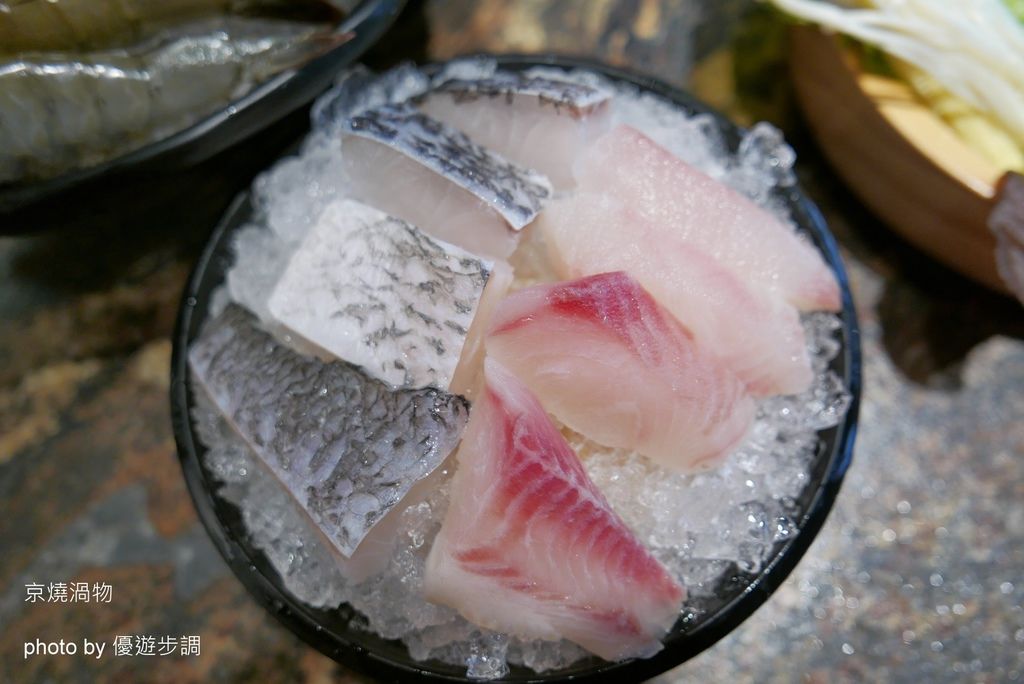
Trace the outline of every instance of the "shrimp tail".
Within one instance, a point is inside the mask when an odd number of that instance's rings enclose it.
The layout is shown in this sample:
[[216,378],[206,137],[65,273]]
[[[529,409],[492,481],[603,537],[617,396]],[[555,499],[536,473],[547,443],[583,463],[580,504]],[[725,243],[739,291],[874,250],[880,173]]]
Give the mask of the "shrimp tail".
[[285,48],[268,54],[258,64],[253,66],[253,77],[257,82],[270,75],[298,66],[318,57],[347,42],[356,35],[352,32],[337,33],[327,31],[310,36],[301,42],[297,42]]

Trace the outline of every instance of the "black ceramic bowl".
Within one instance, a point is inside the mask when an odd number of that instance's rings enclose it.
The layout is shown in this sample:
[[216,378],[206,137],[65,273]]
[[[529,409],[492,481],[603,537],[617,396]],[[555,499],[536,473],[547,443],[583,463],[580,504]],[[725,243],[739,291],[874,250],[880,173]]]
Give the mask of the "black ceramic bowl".
[[[232,234],[249,219],[253,210],[247,193],[237,199],[214,232],[187,285],[177,322],[172,363],[171,394],[174,429],[185,478],[203,523],[221,553],[252,595],[298,636],[327,655],[353,669],[385,681],[466,681],[463,668],[438,662],[413,660],[403,645],[351,627],[352,609],[345,605],[336,610],[319,610],[303,604],[290,594],[261,551],[250,545],[237,509],[217,496],[217,483],[203,465],[204,446],[198,440],[191,421],[192,390],[187,370],[186,351],[207,315],[211,291],[221,283],[232,260],[230,245]],[[844,379],[854,399],[841,425],[819,433],[822,441],[808,486],[796,502],[799,533],[780,543],[758,573],[736,572],[725,579],[720,602],[694,621],[679,620],[665,640],[665,648],[651,659],[609,663],[593,658],[541,675],[523,668],[514,668],[504,682],[615,682],[638,681],[657,675],[700,653],[740,624],[774,592],[803,555],[826,518],[851,458],[856,426],[860,383],[860,357],[859,334],[845,271],[835,242],[816,207],[795,187],[780,194],[795,220],[812,238],[836,274],[843,293],[841,349],[831,368]],[[523,69],[538,65],[596,70],[612,80],[629,82],[665,98],[694,113],[711,111],[693,98],[658,81],[587,61],[561,57],[509,56],[497,58],[502,68]],[[740,130],[717,113],[711,112],[729,143],[738,145]]]
[[335,30],[338,34],[350,34],[348,39],[328,52],[296,69],[285,71],[256,86],[241,98],[183,130],[108,161],[89,167],[70,171],[51,179],[26,183],[0,184],[0,233],[27,232],[52,225],[51,221],[39,220],[36,208],[45,209],[47,205],[61,205],[64,219],[73,212],[68,210],[68,203],[79,204],[79,199],[92,199],[98,194],[122,192],[126,179],[155,174],[163,176],[192,167],[236,145],[306,104],[328,87],[340,69],[353,62],[376,42],[393,22],[404,4],[404,0],[353,0],[347,3],[351,8]]

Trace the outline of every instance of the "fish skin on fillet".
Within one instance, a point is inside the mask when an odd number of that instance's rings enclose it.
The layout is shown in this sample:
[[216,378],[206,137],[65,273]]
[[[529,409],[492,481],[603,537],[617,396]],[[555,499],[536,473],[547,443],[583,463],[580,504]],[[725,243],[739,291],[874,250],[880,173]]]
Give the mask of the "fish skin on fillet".
[[519,231],[533,220],[552,193],[551,185],[543,175],[512,163],[476,143],[462,133],[421,113],[410,103],[387,105],[364,111],[348,119],[343,126],[342,154],[348,192],[352,197],[417,226],[433,236],[456,245],[479,256],[497,260],[508,258],[517,245]]
[[255,452],[259,461],[275,475],[338,554],[351,560],[368,534],[389,512],[399,506],[413,487],[430,476],[455,448],[469,415],[465,399],[434,389],[396,391],[364,374],[359,368],[343,362],[325,362],[296,353],[259,328],[253,315],[234,303],[207,324],[189,350],[189,361],[196,380],[231,426]]
[[418,105],[426,114],[464,132],[474,141],[523,166],[536,169],[548,177],[556,190],[575,186],[572,166],[583,150],[610,127],[610,93],[588,85],[520,72],[499,71],[491,76],[478,79],[448,79],[418,98]]
[[268,306],[272,319],[328,355],[361,366],[368,374],[396,388],[415,389],[431,386],[454,393],[465,393],[480,369],[479,339],[486,315],[508,287],[507,268],[476,256],[460,248],[431,237],[413,225],[353,200],[340,200],[327,206],[293,255],[269,298]]

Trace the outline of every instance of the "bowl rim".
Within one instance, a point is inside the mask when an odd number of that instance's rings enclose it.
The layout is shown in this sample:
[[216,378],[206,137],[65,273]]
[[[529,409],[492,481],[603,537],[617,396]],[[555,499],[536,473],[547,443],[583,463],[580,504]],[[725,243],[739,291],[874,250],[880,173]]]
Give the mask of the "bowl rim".
[[[865,66],[862,44],[854,40],[844,41],[843,34],[812,25],[795,25],[790,27],[790,43],[787,58],[794,61],[792,68],[802,67],[798,56],[815,50],[829,52],[828,57],[841,70],[841,76],[852,84],[854,91],[879,115],[879,125],[884,125],[903,138],[922,164],[932,166],[952,183],[958,184],[985,203],[993,200],[1000,180],[1007,172],[992,162],[960,136],[952,126],[917,96],[909,83],[897,75],[878,73]],[[931,136],[941,129],[943,140],[933,140]],[[921,122],[918,116],[923,118],[927,130],[921,131],[916,128]],[[908,111],[916,116],[912,119],[907,117]]]
[[[558,681],[589,682],[617,682],[650,678],[677,666],[712,646],[756,611],[783,582],[808,549],[830,511],[852,459],[861,390],[861,355],[860,334],[848,279],[835,238],[830,233],[818,208],[803,193],[796,184],[780,192],[798,223],[809,232],[841,285],[843,347],[834,363],[841,362],[842,375],[852,397],[846,415],[840,425],[818,433],[835,435],[827,465],[797,526],[798,533],[779,543],[772,557],[739,593],[692,629],[680,632],[675,628],[663,642],[665,648],[650,658],[600,663],[585,672],[562,675],[523,670],[511,678],[496,680],[536,684]],[[230,536],[217,513],[216,484],[207,481],[200,463],[190,413],[187,348],[200,322],[194,315],[202,293],[208,269],[225,256],[226,241],[250,208],[250,189],[237,195],[212,233],[190,275],[180,303],[173,340],[170,393],[173,430],[186,483],[200,519],[221,555],[253,597],[297,636],[332,659],[359,672],[388,681],[407,681],[413,677],[423,681],[456,682],[475,681],[430,670],[428,660],[421,666],[395,662],[351,641],[345,650],[308,615],[305,606],[258,570],[237,540]],[[582,69],[594,71],[612,80],[625,82],[661,97],[693,113],[710,113],[728,136],[737,139],[742,130],[723,115],[687,93],[653,77],[583,57],[552,54],[477,54],[469,56],[495,59],[500,68],[552,67],[565,70]],[[437,69],[444,61],[421,66],[426,70]]]
[[350,34],[349,38],[327,52],[299,66],[283,71],[256,85],[246,93],[183,129],[113,158],[87,167],[72,169],[54,177],[38,181],[0,184],[0,215],[22,211],[44,201],[53,201],[64,193],[124,174],[164,173],[194,166],[241,142],[310,101],[329,86],[338,71],[356,60],[374,44],[396,19],[406,0],[359,0],[332,31],[339,35]]

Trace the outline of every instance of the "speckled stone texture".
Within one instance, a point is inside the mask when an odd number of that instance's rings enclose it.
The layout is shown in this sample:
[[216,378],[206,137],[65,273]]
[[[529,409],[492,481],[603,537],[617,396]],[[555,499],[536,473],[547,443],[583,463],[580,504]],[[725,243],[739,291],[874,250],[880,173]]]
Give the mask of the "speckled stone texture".
[[[746,12],[746,2],[626,1],[415,2],[368,60],[379,67],[408,57],[441,59],[472,51],[573,52],[636,68],[691,89],[741,123],[764,117],[781,126],[798,151],[801,182],[821,207],[844,249],[864,334],[865,386],[854,462],[830,519],[788,581],[754,616],[712,649],[658,679],[662,682],[1019,681],[1024,673],[1024,310],[962,279],[915,253],[891,234],[842,187],[809,139],[786,87],[781,28],[764,9]],[[68,229],[31,238],[0,238],[0,640],[0,681],[24,682],[352,682],[363,681],[300,642],[257,605],[228,571],[199,525],[180,474],[170,429],[167,385],[172,321],[189,266],[234,191],[248,182],[250,149],[207,167],[203,176],[173,179],[194,189],[188,200],[159,211],[136,207],[132,216],[68,216]],[[119,634],[201,635],[200,657],[112,657],[110,642]],[[111,604],[25,604],[25,582],[104,581],[114,586]],[[108,651],[99,662],[80,655],[21,658],[24,640],[105,639]]]

